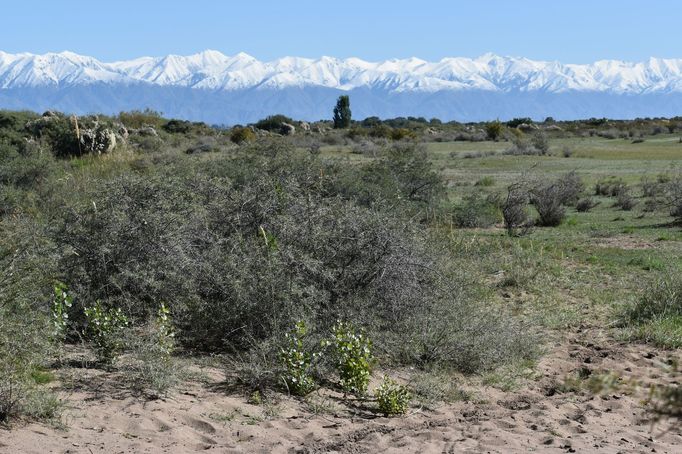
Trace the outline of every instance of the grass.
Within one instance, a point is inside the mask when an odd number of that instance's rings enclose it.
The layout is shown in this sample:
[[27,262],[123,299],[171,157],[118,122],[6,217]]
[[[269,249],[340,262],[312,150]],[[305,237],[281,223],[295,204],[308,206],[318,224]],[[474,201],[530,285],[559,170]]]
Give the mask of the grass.
[[[557,228],[537,228],[526,238],[508,239],[500,229],[463,230],[456,234],[458,245],[470,244],[476,261],[468,269],[476,268],[489,275],[501,271],[502,278],[489,280],[496,289],[491,293],[498,304],[514,304],[518,310],[546,328],[562,331],[578,325],[609,326],[618,318],[627,304],[640,295],[644,284],[682,271],[682,229],[670,225],[671,219],[665,209],[644,213],[638,186],[644,173],[654,180],[660,174],[671,175],[682,169],[682,146],[677,135],[658,135],[633,145],[630,140],[594,138],[553,139],[551,149],[555,156],[507,156],[498,154],[463,160],[464,153],[501,151],[510,145],[504,142],[469,143],[465,142],[427,144],[435,166],[447,180],[451,199],[458,200],[473,192],[503,192],[509,184],[525,174],[546,180],[575,169],[586,184],[586,192],[601,204],[583,214],[569,208],[566,220]],[[634,341],[644,341],[668,348],[680,348],[680,316],[665,316],[629,327],[628,338]],[[614,198],[593,196],[593,186],[600,179],[609,176],[620,178],[634,188],[632,192],[640,203],[632,211],[626,212],[612,207]],[[566,146],[575,151],[571,158],[564,158],[559,151]]]

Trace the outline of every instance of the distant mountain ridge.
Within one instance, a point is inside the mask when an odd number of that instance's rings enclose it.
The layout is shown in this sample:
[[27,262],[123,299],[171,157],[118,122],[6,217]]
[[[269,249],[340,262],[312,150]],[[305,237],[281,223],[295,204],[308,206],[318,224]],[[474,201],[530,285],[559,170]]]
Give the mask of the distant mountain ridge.
[[641,116],[673,116],[682,114],[682,59],[651,59],[637,63],[608,60],[583,65],[541,61],[487,54],[477,58],[445,58],[435,63],[415,58],[369,62],[356,58],[340,59],[325,57],[317,59],[286,57],[265,63],[244,53],[228,56],[216,51],[208,50],[191,56],[148,57],[109,63],[70,52],[52,53],[41,55],[0,53],[0,107],[38,110],[50,108],[76,113],[95,112],[111,113],[148,107],[160,110],[168,116],[220,123],[249,122],[277,112],[312,120],[329,117],[335,97],[342,93],[351,94],[351,106],[356,119],[372,115],[383,117],[414,115],[466,121],[517,116],[572,118],[599,116],[626,118]]

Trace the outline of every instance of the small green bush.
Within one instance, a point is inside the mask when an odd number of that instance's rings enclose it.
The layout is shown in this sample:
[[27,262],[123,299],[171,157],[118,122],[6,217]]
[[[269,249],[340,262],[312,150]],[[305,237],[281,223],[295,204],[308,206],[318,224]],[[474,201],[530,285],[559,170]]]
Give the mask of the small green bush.
[[305,322],[299,320],[291,332],[284,334],[288,343],[285,347],[281,349],[280,357],[285,369],[285,374],[283,379],[289,391],[294,395],[304,396],[311,392],[315,387],[315,382],[311,373],[311,361],[316,355],[305,352],[303,340],[307,333]]
[[485,131],[488,139],[491,140],[496,141],[502,136],[503,130],[503,124],[499,120],[492,122],[488,123],[485,127]]
[[105,309],[98,300],[94,306],[84,308],[87,324],[86,334],[91,341],[98,359],[103,363],[107,365],[112,364],[120,353],[124,345],[123,338],[123,331],[129,321],[120,308],[115,308]]
[[251,142],[255,140],[256,136],[252,129],[247,127],[234,127],[230,134],[230,140],[234,143],[239,144],[247,142]]
[[336,360],[336,367],[340,377],[340,385],[345,392],[351,393],[362,396],[366,394],[369,382],[373,357],[371,351],[371,341],[363,334],[357,333],[355,328],[351,325],[347,323],[339,322],[332,329],[332,339],[330,343],[333,347]]
[[67,332],[69,319],[68,318],[68,310],[73,306],[73,298],[68,292],[68,287],[64,284],[59,282],[54,285],[54,293],[52,305],[53,337],[56,342],[61,342],[65,339]]
[[254,128],[273,132],[280,132],[284,123],[290,124],[294,124],[295,121],[284,115],[278,114],[276,115],[269,116],[264,119],[260,120],[254,124]]
[[151,126],[155,128],[161,128],[167,121],[161,117],[161,113],[148,108],[142,111],[136,110],[128,112],[121,112],[118,116],[118,120],[128,128],[137,129],[147,126]]
[[402,415],[408,411],[411,395],[407,387],[399,384],[385,375],[383,381],[374,394],[377,401],[379,411],[386,416]]
[[465,198],[463,202],[455,206],[453,210],[453,221],[456,226],[463,228],[486,228],[495,224],[501,220],[501,215],[499,207],[496,202],[490,198],[484,198],[475,193]]

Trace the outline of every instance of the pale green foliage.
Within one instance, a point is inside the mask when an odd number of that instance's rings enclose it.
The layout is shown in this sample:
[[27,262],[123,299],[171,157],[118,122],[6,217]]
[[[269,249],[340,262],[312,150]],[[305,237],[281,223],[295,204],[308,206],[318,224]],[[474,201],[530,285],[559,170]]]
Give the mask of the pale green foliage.
[[68,287],[64,284],[58,281],[54,286],[54,290],[52,307],[53,335],[53,339],[57,342],[61,342],[64,340],[68,326],[68,311],[72,306],[73,300],[72,296],[68,294]]
[[167,361],[169,360],[175,348],[175,331],[169,308],[163,303],[161,303],[157,314],[156,323],[156,340],[162,357]]
[[375,396],[378,406],[380,412],[387,416],[404,414],[408,411],[411,395],[406,387],[397,383],[385,375],[382,384],[375,391]]
[[331,343],[334,349],[334,353],[337,361],[336,366],[340,376],[340,385],[345,392],[350,392],[358,395],[362,395],[366,394],[371,372],[371,365],[373,358],[371,351],[371,342],[363,333],[357,333],[354,327],[348,323],[339,322],[334,326],[332,331],[333,335]]
[[87,324],[86,333],[90,339],[98,359],[105,364],[111,364],[119,354],[123,346],[123,331],[128,323],[128,319],[119,308],[105,309],[98,300],[93,307],[84,308]]
[[313,353],[312,355],[304,350],[304,345],[303,340],[308,332],[304,321],[298,321],[291,332],[284,334],[288,343],[287,346],[281,349],[280,356],[286,371],[283,378],[290,392],[297,395],[304,396],[313,390],[315,386],[314,380],[311,374],[311,360],[320,354]]

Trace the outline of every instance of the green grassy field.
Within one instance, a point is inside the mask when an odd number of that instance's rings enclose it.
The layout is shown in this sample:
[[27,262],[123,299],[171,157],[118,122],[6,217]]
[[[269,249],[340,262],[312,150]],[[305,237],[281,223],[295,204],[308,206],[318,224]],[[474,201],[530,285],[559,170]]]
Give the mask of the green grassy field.
[[[475,260],[480,263],[490,262],[482,269],[491,275],[497,272],[519,273],[523,276],[513,288],[513,297],[504,289],[496,293],[501,304],[515,304],[523,311],[533,315],[541,324],[553,328],[565,328],[582,324],[607,327],[614,325],[626,307],[636,301],[652,282],[679,274],[682,269],[682,229],[673,225],[667,209],[661,208],[651,212],[644,210],[645,202],[640,186],[642,176],[654,180],[660,175],[674,176],[680,170],[682,163],[682,147],[677,136],[658,136],[633,145],[630,140],[594,138],[553,140],[551,149],[557,156],[565,146],[575,151],[570,158],[554,156],[508,156],[500,154],[475,158],[463,158],[466,153],[501,151],[508,147],[508,143],[436,143],[427,145],[434,164],[447,180],[451,198],[457,200],[469,193],[505,192],[506,186],[524,175],[540,179],[550,179],[575,170],[586,184],[586,194],[594,194],[594,183],[605,177],[620,178],[631,186],[637,205],[629,212],[613,207],[614,198],[593,196],[599,205],[587,213],[580,213],[569,207],[563,224],[555,228],[536,228],[522,239],[508,238],[500,228],[452,231],[458,242],[474,241],[479,244],[475,249]],[[613,334],[618,337],[645,339],[664,347],[682,347],[682,327],[678,319],[667,323],[656,323],[637,329],[615,329]],[[485,178],[484,186],[475,184]],[[482,242],[491,247],[481,247]]]
[[[643,176],[653,181],[660,175],[674,176],[682,170],[682,145],[678,135],[659,135],[646,138],[645,142],[633,143],[631,139],[579,138],[552,139],[549,156],[510,156],[502,153],[511,146],[509,142],[458,142],[426,143],[427,150],[434,167],[446,181],[449,199],[455,204],[471,194],[505,193],[507,186],[523,177],[551,179],[571,171],[577,172],[585,183],[585,193],[600,204],[585,214],[568,207],[566,219],[559,227],[537,228],[522,238],[510,238],[500,226],[484,229],[461,229],[443,226],[449,233],[454,260],[459,260],[478,283],[484,296],[494,303],[513,307],[515,312],[529,317],[531,321],[556,333],[579,326],[608,327],[614,337],[634,341],[646,340],[665,348],[679,348],[682,344],[682,324],[678,318],[631,327],[619,327],[624,312],[655,282],[682,272],[682,229],[671,224],[672,219],[665,206],[653,211],[644,211],[645,201],[640,187]],[[637,203],[633,210],[627,211],[614,207],[614,197],[594,196],[594,186],[600,180],[609,177],[621,179],[628,184]],[[326,147],[324,155],[354,162],[371,159],[352,152],[347,147]],[[563,157],[562,149],[572,149],[572,157]]]

